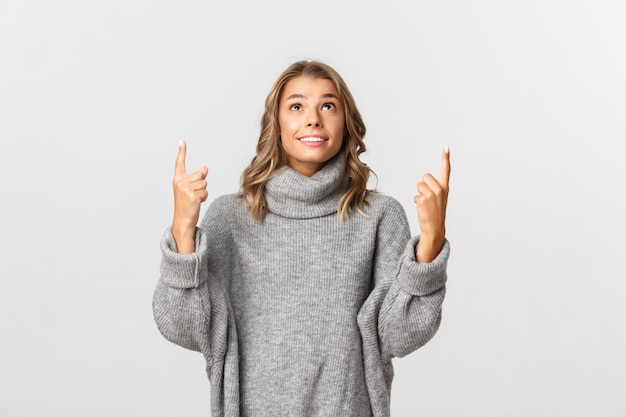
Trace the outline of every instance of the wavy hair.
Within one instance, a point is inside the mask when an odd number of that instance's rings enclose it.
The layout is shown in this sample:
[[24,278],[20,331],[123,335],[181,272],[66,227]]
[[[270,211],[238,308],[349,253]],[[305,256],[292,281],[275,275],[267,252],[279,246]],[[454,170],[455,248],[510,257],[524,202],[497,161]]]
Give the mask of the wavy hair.
[[261,130],[256,149],[256,154],[249,165],[242,173],[240,198],[244,199],[251,214],[257,220],[263,220],[267,212],[267,201],[264,194],[265,184],[274,174],[289,162],[289,157],[283,149],[279,139],[279,105],[284,86],[292,79],[303,76],[319,79],[328,79],[333,83],[337,91],[344,110],[345,121],[344,138],[341,150],[346,160],[346,174],[350,179],[346,190],[338,204],[337,211],[340,219],[346,219],[353,209],[368,218],[363,209],[370,204],[366,200],[368,178],[372,170],[358,158],[366,149],[363,139],[366,132],[366,128],[352,95],[340,75],[331,67],[318,61],[298,61],[289,66],[279,77],[268,94],[265,103],[265,109],[261,122]]

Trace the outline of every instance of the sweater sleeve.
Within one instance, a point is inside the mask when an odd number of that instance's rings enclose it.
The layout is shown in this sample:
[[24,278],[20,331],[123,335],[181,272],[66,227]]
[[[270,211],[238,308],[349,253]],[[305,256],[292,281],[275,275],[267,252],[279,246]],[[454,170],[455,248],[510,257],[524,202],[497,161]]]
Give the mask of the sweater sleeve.
[[373,272],[374,287],[364,307],[362,325],[377,330],[377,340],[370,339],[371,343],[376,343],[383,362],[389,362],[392,357],[402,357],[414,351],[428,342],[438,330],[441,319],[442,305],[445,293],[446,269],[450,246],[447,240],[438,256],[431,263],[416,263],[415,251],[419,236],[411,238],[407,219],[402,206],[395,200],[391,199],[378,224]]
[[223,220],[219,221],[220,216],[210,207],[201,224],[195,231],[196,252],[189,254],[179,254],[169,226],[161,241],[162,256],[160,269],[161,275],[156,287],[153,298],[153,313],[158,329],[166,339],[183,347],[203,353],[208,365],[212,364],[225,353],[227,341],[228,309],[223,284],[224,273],[227,269],[224,261],[229,258],[226,254],[228,245],[227,231]]
[[399,262],[398,272],[392,280],[388,290],[383,300],[379,315],[379,324],[378,329],[381,342],[381,352],[383,357],[402,357],[416,350],[428,342],[436,333],[440,325],[442,313],[442,304],[445,296],[446,266],[450,248],[449,242],[446,240],[438,256],[431,263],[418,263],[415,259],[415,252],[419,237],[414,237],[407,243]]

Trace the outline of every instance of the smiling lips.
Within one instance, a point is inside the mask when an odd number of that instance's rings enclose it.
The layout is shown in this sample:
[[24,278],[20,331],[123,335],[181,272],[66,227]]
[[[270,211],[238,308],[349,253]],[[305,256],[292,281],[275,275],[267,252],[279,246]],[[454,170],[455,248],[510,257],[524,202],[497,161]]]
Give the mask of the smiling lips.
[[326,141],[329,139],[319,136],[305,136],[307,137],[302,137],[298,139],[300,142],[309,143],[321,143]]

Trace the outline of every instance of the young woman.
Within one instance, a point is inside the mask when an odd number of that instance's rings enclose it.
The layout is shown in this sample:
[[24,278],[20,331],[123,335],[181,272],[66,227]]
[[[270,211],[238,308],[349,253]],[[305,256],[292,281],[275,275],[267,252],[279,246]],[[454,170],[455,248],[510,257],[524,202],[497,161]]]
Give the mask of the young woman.
[[364,146],[365,127],[347,86],[334,69],[316,61],[295,62],[281,75],[268,95],[255,157],[243,173],[241,193],[216,198],[197,227],[201,203],[207,199],[206,167],[187,175],[185,166],[186,144],[181,141],[174,176],[175,215],[162,240],[161,276],[155,292],[153,306],[157,326],[168,340],[204,354],[211,386],[211,416],[388,416],[390,412],[390,391],[393,375],[392,358],[404,356],[426,343],[438,330],[444,296],[449,245],[445,237],[445,216],[450,168],[448,148],[443,151],[440,177],[425,174],[415,197],[421,235],[411,238],[405,213],[396,199],[365,189],[370,169],[358,159]]

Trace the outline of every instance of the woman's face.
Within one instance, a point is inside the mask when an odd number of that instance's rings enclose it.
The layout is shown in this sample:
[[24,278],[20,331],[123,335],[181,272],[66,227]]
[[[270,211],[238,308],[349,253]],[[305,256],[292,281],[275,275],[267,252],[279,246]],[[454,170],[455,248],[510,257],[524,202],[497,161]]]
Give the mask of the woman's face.
[[289,166],[297,172],[307,176],[311,176],[321,169],[325,163],[337,154],[341,148],[345,127],[344,111],[334,84],[330,80],[302,76],[289,80],[284,86],[280,100],[278,117],[283,149],[289,155]]

